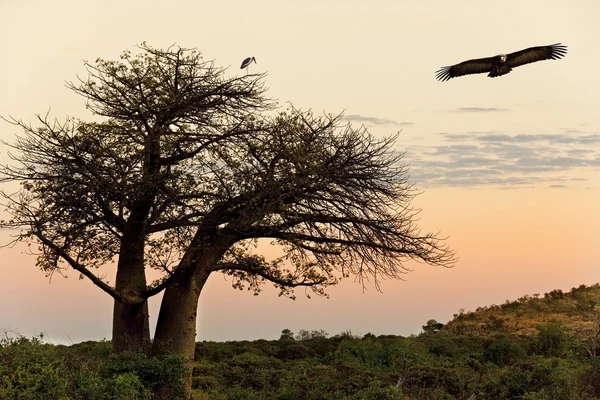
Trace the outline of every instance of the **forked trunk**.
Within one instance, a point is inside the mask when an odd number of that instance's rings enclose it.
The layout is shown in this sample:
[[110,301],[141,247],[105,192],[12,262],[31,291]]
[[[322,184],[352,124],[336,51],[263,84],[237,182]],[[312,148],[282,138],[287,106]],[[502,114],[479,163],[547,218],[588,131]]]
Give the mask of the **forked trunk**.
[[[186,374],[184,378],[185,399],[189,398],[191,394],[192,377],[195,348],[196,325],[198,301],[202,289],[210,273],[207,269],[198,272],[190,278],[191,272],[184,274],[175,282],[166,288],[161,304],[153,345],[153,354],[159,356],[165,354],[176,354],[184,357],[186,365]],[[172,399],[174,395],[169,388],[160,388],[155,394],[155,399]]]

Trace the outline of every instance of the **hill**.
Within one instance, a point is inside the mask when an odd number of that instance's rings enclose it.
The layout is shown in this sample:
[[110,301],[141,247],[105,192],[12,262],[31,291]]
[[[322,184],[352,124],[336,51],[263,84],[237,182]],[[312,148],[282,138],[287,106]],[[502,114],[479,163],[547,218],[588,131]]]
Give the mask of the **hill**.
[[516,335],[534,335],[538,333],[538,326],[548,324],[557,324],[571,334],[579,335],[599,331],[600,315],[600,284],[597,283],[591,286],[582,285],[572,288],[568,293],[558,289],[542,295],[536,294],[523,296],[516,300],[512,301],[507,300],[504,304],[479,307],[474,311],[460,312],[441,329],[455,334],[470,335],[478,335],[496,333]]

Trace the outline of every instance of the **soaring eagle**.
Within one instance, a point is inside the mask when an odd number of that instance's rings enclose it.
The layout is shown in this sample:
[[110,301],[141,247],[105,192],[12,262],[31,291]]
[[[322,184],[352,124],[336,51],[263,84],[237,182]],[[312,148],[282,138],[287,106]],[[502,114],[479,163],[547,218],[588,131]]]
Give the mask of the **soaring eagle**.
[[451,66],[443,67],[436,72],[437,79],[441,81],[446,81],[452,78],[470,74],[485,73],[489,72],[488,77],[495,77],[507,74],[514,68],[526,64],[544,60],[554,59],[559,59],[565,56],[567,52],[567,47],[558,43],[553,45],[533,47],[508,54],[503,54],[492,57],[470,60]]

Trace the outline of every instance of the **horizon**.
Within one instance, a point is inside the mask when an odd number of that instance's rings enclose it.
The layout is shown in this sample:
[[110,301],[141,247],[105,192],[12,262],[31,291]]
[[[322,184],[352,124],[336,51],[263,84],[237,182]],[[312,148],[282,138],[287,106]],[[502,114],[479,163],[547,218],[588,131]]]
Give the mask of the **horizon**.
[[[82,98],[65,88],[65,83],[86,75],[82,60],[115,59],[145,40],[150,46],[196,48],[216,65],[227,67],[226,76],[246,73],[238,67],[247,56],[257,57],[250,72],[267,72],[267,95],[276,99],[282,108],[288,101],[298,108],[330,113],[346,112],[344,119],[357,127],[365,125],[376,138],[400,133],[395,146],[410,166],[410,180],[421,192],[411,204],[422,210],[418,224],[423,232],[440,232],[459,259],[450,270],[408,261],[404,281],[382,281],[380,293],[368,282],[366,292],[352,277],[327,290],[331,298],[306,298],[300,289],[294,302],[277,296],[277,291],[267,284],[259,296],[233,289],[220,275],[212,274],[200,298],[196,341],[222,341],[278,338],[283,329],[386,334],[409,336],[432,318],[445,324],[457,310],[502,303],[509,299],[600,282],[600,214],[600,78],[595,70],[600,60],[594,40],[600,33],[594,17],[600,13],[600,3],[588,0],[569,5],[556,1],[537,0],[517,5],[461,2],[433,6],[414,2],[403,4],[381,0],[369,5],[357,2],[305,3],[296,7],[269,0],[203,5],[181,0],[153,8],[138,0],[126,3],[110,0],[96,5],[65,0],[57,4],[9,1],[2,5],[1,50],[10,57],[0,67],[0,114],[34,122],[34,114],[50,111],[50,117],[62,120],[66,115],[93,121]],[[113,299],[71,271],[67,279],[55,274],[50,284],[24,246],[2,249],[0,303],[0,329],[15,330],[28,337],[44,331],[48,341],[110,339]],[[440,67],[471,59],[561,42],[569,48],[566,57],[517,67],[510,74],[491,79],[484,74],[464,76],[439,83],[434,74]],[[10,142],[21,132],[3,121],[0,125],[0,139]],[[155,325],[162,294],[149,300],[151,331]],[[0,162],[7,163],[6,146],[0,147]],[[102,270],[114,282],[114,268]],[[0,243],[6,244],[8,232],[2,230]]]

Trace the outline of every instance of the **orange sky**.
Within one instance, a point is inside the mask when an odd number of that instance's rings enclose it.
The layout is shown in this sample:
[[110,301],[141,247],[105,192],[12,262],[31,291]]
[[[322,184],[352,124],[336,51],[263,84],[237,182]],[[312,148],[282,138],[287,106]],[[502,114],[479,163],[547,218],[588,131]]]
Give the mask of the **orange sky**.
[[[282,329],[324,329],[333,334],[349,329],[356,333],[403,334],[418,333],[421,325],[431,318],[446,322],[461,308],[470,309],[519,297],[524,294],[544,293],[555,288],[566,290],[578,285],[600,282],[600,250],[596,244],[600,233],[600,218],[595,217],[594,209],[600,200],[598,191],[582,190],[576,195],[563,189],[546,189],[543,193],[526,190],[495,190],[442,188],[428,190],[414,203],[423,207],[421,227],[432,230],[439,229],[450,236],[449,243],[458,253],[460,259],[455,268],[447,269],[410,264],[414,271],[406,275],[406,281],[384,281],[381,294],[371,287],[363,293],[359,285],[349,280],[330,290],[330,299],[318,298],[307,299],[299,292],[298,300],[292,301],[277,297],[275,290],[267,289],[259,296],[233,290],[228,282],[218,274],[211,277],[202,295],[199,310],[199,339],[218,340],[276,338]],[[91,339],[110,338],[110,323],[112,304],[109,298],[87,281],[78,279],[72,272],[67,279],[55,276],[50,284],[33,265],[33,260],[16,249],[4,250],[0,268],[0,279],[3,283],[2,302],[11,305],[0,310],[0,319],[5,329],[17,329],[24,334],[45,331],[51,339],[64,342]],[[156,298],[151,301],[152,322],[156,317],[160,299]]]
[[[217,64],[230,67],[229,74],[238,74],[241,60],[252,55],[257,57],[256,72],[268,71],[267,86],[284,107],[287,100],[300,107],[333,112],[343,111],[354,124],[364,124],[378,137],[402,130],[396,146],[411,166],[412,181],[425,192],[414,201],[423,211],[420,225],[425,230],[441,231],[460,259],[455,268],[449,270],[417,264],[403,282],[384,282],[382,294],[371,288],[365,292],[349,279],[330,291],[331,299],[299,297],[295,302],[277,297],[274,290],[266,290],[258,297],[232,290],[220,276],[211,277],[202,295],[199,310],[198,340],[277,338],[282,329],[324,329],[333,334],[349,329],[357,333],[415,334],[429,318],[446,321],[461,308],[470,309],[530,294],[600,282],[600,120],[600,77],[597,73],[600,2],[594,0],[575,1],[539,0],[518,3],[461,1],[447,2],[344,1],[289,3],[267,0],[202,3],[197,1],[177,0],[156,7],[140,0],[93,2],[66,0],[52,2],[5,0],[0,6],[0,50],[7,60],[0,65],[0,115],[33,120],[33,114],[52,110],[52,116],[90,118],[82,101],[63,86],[84,72],[81,60],[116,59],[121,52],[145,40],[152,46],[196,47]],[[110,338],[112,300],[84,279],[55,277],[51,284],[34,265],[34,259],[17,248],[0,250],[0,329],[15,329],[26,335],[44,331],[52,340],[63,342]],[[504,77],[471,76],[440,83],[433,76],[438,67],[466,60],[558,41],[570,46],[566,59],[521,67]],[[0,139],[10,141],[15,135],[14,128],[0,122]],[[160,297],[151,300],[152,322],[156,320]],[[6,149],[0,146],[0,162],[6,162]]]

